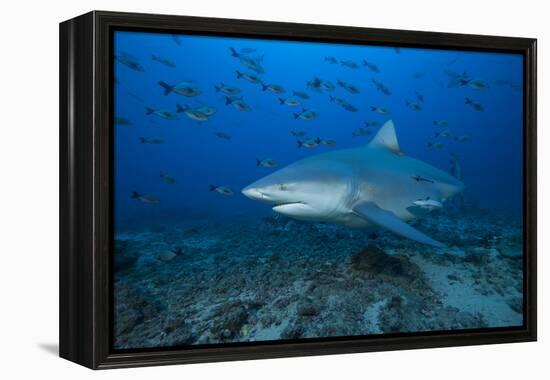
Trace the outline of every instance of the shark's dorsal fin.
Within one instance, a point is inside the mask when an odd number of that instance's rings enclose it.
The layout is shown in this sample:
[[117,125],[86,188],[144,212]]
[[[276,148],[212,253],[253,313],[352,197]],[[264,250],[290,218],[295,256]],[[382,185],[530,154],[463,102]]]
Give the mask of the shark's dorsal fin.
[[368,147],[382,147],[387,149],[397,154],[401,155],[403,154],[399,146],[393,122],[394,121],[390,120],[385,122],[371,142],[368,145]]

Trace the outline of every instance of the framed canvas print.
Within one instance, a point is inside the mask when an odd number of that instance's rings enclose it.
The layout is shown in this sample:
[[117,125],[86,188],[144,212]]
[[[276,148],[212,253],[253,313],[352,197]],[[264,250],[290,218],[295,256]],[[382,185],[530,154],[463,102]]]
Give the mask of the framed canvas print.
[[60,355],[90,368],[104,368],[526,341],[536,340],[536,55],[534,39],[450,34],[157,15],[93,12],[62,23],[60,29],[60,205]]

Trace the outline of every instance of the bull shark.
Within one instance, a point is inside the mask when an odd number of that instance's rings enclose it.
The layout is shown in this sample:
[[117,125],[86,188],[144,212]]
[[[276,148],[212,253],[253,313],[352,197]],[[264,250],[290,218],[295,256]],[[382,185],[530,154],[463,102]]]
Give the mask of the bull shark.
[[[297,220],[338,224],[354,228],[383,227],[400,236],[425,244],[437,247],[446,247],[440,242],[435,240],[411,226],[407,222],[426,213],[426,209],[417,206],[414,202],[420,199],[430,199],[441,203],[464,190],[464,184],[449,174],[426,163],[407,156],[400,150],[393,121],[386,122],[368,145],[356,148],[337,150],[308,157],[293,163],[245,187],[241,192],[247,197],[253,200],[270,204],[275,212]],[[427,179],[427,181],[415,181],[419,177]]]

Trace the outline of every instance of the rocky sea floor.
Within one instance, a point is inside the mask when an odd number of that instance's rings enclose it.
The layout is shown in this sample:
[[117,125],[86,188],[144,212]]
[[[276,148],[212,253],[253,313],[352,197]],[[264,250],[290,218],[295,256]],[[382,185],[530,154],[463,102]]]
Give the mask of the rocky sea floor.
[[115,348],[119,349],[291,339],[516,326],[522,324],[522,231],[521,214],[498,211],[478,211],[465,213],[434,215],[415,223],[418,229],[446,244],[448,248],[427,247],[383,231],[369,232],[331,225],[303,223],[275,216],[252,220],[243,218],[226,221],[198,218],[164,226],[118,230],[115,239],[114,320]]

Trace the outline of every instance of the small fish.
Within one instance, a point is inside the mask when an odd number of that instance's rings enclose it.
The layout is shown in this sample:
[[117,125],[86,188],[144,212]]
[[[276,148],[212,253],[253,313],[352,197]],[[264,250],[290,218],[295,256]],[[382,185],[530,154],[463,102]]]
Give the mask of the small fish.
[[132,93],[129,93],[130,97],[131,97],[137,101],[139,102],[143,102],[143,98],[140,97]]
[[433,120],[433,125],[435,126],[439,126],[443,127],[448,125],[448,121],[446,120]]
[[372,127],[378,126],[380,123],[377,121],[368,121],[364,123],[367,128]]
[[317,112],[310,110],[303,109],[301,112],[293,114],[295,120],[299,118],[303,120],[309,121],[312,120],[318,115]]
[[346,110],[350,112],[356,112],[359,110],[356,107],[351,104],[347,103],[343,104],[342,107]]
[[405,104],[405,105],[409,107],[415,111],[422,111],[422,106],[418,103],[413,101],[409,101],[407,100]]
[[140,64],[138,60],[134,57],[125,53],[121,53],[117,55],[115,55],[115,59],[122,64],[135,71],[141,72],[145,71],[144,67]]
[[158,84],[163,87],[165,96],[173,92],[179,95],[189,97],[193,97],[198,96],[202,92],[200,89],[188,82],[182,82],[176,85],[170,85],[163,81],[158,81]]
[[347,91],[352,94],[356,94],[360,93],[360,90],[355,86],[346,82],[339,80],[338,79],[337,83],[339,86],[343,88]]
[[382,83],[374,79],[372,79],[372,81],[374,84],[377,90],[385,95],[391,95],[391,92],[387,86],[386,86]]
[[395,53],[398,54],[400,54],[401,50],[401,48],[399,47],[395,47],[393,48]]
[[256,159],[256,164],[257,166],[261,166],[267,168],[273,168],[278,166],[278,164],[275,160],[268,158],[264,159]]
[[442,143],[438,142],[433,142],[435,143],[429,142],[428,142],[427,146],[430,148],[440,149],[444,147],[444,145]]
[[337,64],[338,62],[337,58],[333,56],[328,56],[324,58],[324,61],[329,62],[331,64]]
[[352,61],[340,61],[340,64],[345,67],[347,67],[353,69],[359,69],[360,67],[356,62]]
[[319,78],[316,77],[306,82],[307,87],[315,91],[320,92],[321,90],[322,80]]
[[372,112],[376,112],[382,114],[389,114],[390,112],[387,108],[383,107],[376,106],[372,106],[370,107]]
[[489,88],[489,86],[485,81],[478,79],[460,79],[459,82],[460,85],[469,87],[476,90],[485,90]]
[[293,96],[296,96],[303,99],[308,99],[311,97],[308,94],[302,91],[293,91]]
[[236,109],[240,111],[249,111],[251,110],[250,106],[246,103],[244,102],[243,97],[226,96],[225,99],[225,104],[233,106]]
[[325,140],[321,140],[320,144],[327,147],[334,147],[336,145],[336,141],[335,141],[331,139],[323,139]]
[[219,85],[215,86],[216,93],[217,92],[221,92],[230,95],[234,95],[240,93],[241,90],[239,88],[235,87],[227,86],[222,83]]
[[181,46],[181,36],[173,34],[171,36],[173,41],[179,46]]
[[335,103],[339,105],[343,105],[347,103],[345,99],[337,97],[329,96],[330,101]]
[[427,73],[423,71],[420,71],[416,72],[411,76],[415,79],[419,79],[425,77]]
[[139,140],[141,144],[148,144],[159,145],[164,143],[165,142],[161,139],[155,138],[150,138],[140,137]]
[[167,175],[161,171],[160,173],[160,177],[163,182],[171,185],[176,184],[176,180],[175,178],[168,175]]
[[352,112],[357,112],[358,110],[357,108],[349,103],[344,99],[330,96],[330,98],[331,102],[335,102],[337,104],[341,106],[346,110]]
[[234,48],[230,47],[231,55],[236,58],[238,59],[241,64],[249,69],[254,71],[259,74],[266,72],[260,63],[261,59],[257,58],[253,58],[244,54],[237,52]]
[[423,177],[418,175],[416,175],[411,177],[412,179],[419,183],[422,182],[434,183],[434,181]]
[[228,141],[230,141],[232,138],[232,136],[224,132],[217,132],[213,133],[219,138],[224,139]]
[[133,191],[131,195],[131,199],[135,199],[141,202],[148,204],[155,204],[159,203],[159,199],[154,196],[150,195],[146,195],[140,194],[137,192]]
[[283,86],[276,84],[265,84],[261,83],[262,89],[264,91],[268,91],[277,94],[285,93],[286,91]]
[[522,87],[520,84],[513,83],[512,81],[508,80],[496,80],[494,83],[499,86],[508,86],[514,91],[521,91]]
[[330,92],[334,90],[334,88],[335,88],[333,83],[329,81],[322,81],[320,87],[323,91]]
[[215,114],[216,113],[216,109],[213,107],[205,105],[206,106],[202,106],[195,108],[196,111],[201,113],[209,117]]
[[289,98],[283,99],[285,98],[279,98],[280,103],[281,105],[285,104],[289,106],[298,106],[301,104],[300,101],[294,98]]
[[297,137],[301,137],[305,136],[306,133],[303,131],[291,131],[291,135]]
[[258,84],[261,83],[261,80],[257,75],[249,73],[244,73],[237,70],[236,71],[237,77],[238,79],[243,78],[249,82],[254,84]]
[[416,201],[413,202],[413,204],[422,208],[430,211],[442,209],[443,207],[442,203],[438,201],[432,199],[431,200],[429,196],[424,199],[420,199]]
[[445,70],[444,73],[449,77],[449,81],[447,87],[450,88],[458,86],[456,85],[461,85],[463,86],[467,84],[470,79],[468,74],[465,70],[461,75],[461,73],[457,73],[449,70]]
[[449,130],[443,130],[445,131],[435,132],[434,136],[437,137],[450,137],[452,134],[453,133]]
[[234,193],[231,189],[225,186],[217,186],[210,184],[209,187],[209,191],[215,191],[219,193],[220,194],[227,196],[232,196]]
[[417,91],[415,91],[415,94],[417,99],[420,103],[424,103],[424,96],[420,93]]
[[380,71],[378,67],[374,64],[370,62],[366,61],[368,60],[363,60],[363,66],[367,67],[370,71],[377,73],[381,72]]
[[177,115],[172,112],[165,110],[157,110],[149,107],[145,107],[146,111],[146,115],[150,115],[152,114],[160,117],[167,120],[176,120],[178,119]]
[[358,137],[368,135],[372,134],[371,133],[370,131],[363,128],[358,128],[352,132],[352,136],[354,137]]
[[152,55],[151,58],[152,60],[171,68],[176,68],[176,64],[173,61],[159,57],[155,55]]
[[470,140],[470,136],[468,135],[463,135],[455,137],[455,141],[462,142],[464,142]]
[[479,111],[484,111],[484,109],[482,105],[478,103],[473,102],[471,99],[467,98],[465,98],[465,104],[471,106],[474,110]]
[[304,147],[305,148],[314,148],[318,147],[321,142],[322,141],[318,138],[312,138],[305,141],[303,141],[297,140],[298,148]]
[[128,119],[123,117],[122,117],[115,117],[114,120],[114,124],[116,125],[129,126],[134,124]]
[[207,121],[209,120],[209,116],[195,108],[192,108],[186,105],[181,106],[180,104],[176,104],[177,112],[179,113],[183,112],[186,116],[193,120],[201,122],[203,121]]

